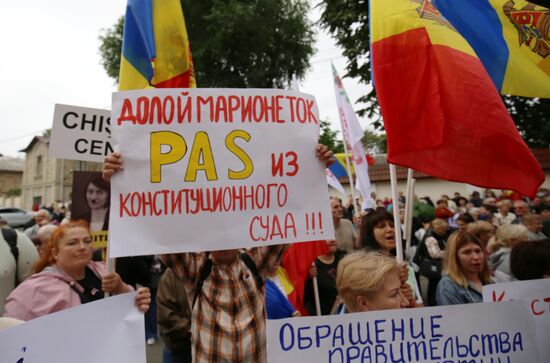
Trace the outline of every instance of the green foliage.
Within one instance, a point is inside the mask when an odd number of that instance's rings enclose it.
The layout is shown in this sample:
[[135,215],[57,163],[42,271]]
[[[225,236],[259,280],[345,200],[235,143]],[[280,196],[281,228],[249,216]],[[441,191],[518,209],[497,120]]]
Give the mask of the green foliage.
[[[368,20],[369,10],[369,4],[368,0],[323,0],[318,5],[322,11],[320,21],[321,27],[328,31],[336,40],[337,44],[343,49],[343,54],[348,60],[345,77],[358,78],[361,83],[368,84],[371,82],[370,61],[370,36]],[[357,102],[364,106],[356,112],[361,116],[366,116],[371,119],[375,128],[379,129],[383,128],[378,102],[376,98],[375,90],[374,89],[359,98]]]
[[[277,87],[282,88],[289,84],[294,74],[299,78],[303,77],[309,67],[309,59],[313,53],[314,34],[308,18],[308,5],[306,0],[214,0],[194,1],[182,0],[198,87],[272,88]],[[118,73],[122,40],[123,19],[122,18],[110,29],[104,30],[100,38],[100,50],[103,65],[109,76],[118,80]]]
[[504,96],[503,99],[515,123],[526,143],[531,147],[548,147],[550,144],[550,99],[535,99],[513,96]]
[[[323,10],[320,20],[321,26],[334,36],[339,46],[343,48],[343,54],[348,58],[347,72],[345,76],[358,78],[361,83],[369,84],[371,80],[370,45],[370,39],[368,18],[369,14],[369,0],[321,0],[318,6]],[[515,121],[517,127],[528,145],[533,147],[550,145],[550,99],[532,99],[509,96],[504,97],[506,107]],[[362,116],[366,115],[372,120],[374,128],[382,131],[383,125],[379,106],[374,89],[365,95],[357,100],[364,107],[357,112]],[[548,1],[538,0],[539,4],[545,6]]]
[[325,120],[320,120],[320,132],[319,143],[326,145],[333,153],[343,153],[344,151],[343,141],[338,138],[338,131],[332,130],[330,126],[330,122]]
[[112,28],[102,30],[99,39],[101,43],[99,49],[101,57],[101,64],[107,72],[108,76],[115,79],[118,84],[119,78],[119,72],[121,56],[122,40],[124,21],[124,17],[121,16]]
[[21,188],[19,188],[15,187],[10,189],[5,193],[5,197],[16,197],[21,196],[22,191]]
[[386,133],[377,134],[369,130],[365,130],[363,137],[361,141],[365,150],[369,155],[373,155],[378,154],[387,153],[386,137]]

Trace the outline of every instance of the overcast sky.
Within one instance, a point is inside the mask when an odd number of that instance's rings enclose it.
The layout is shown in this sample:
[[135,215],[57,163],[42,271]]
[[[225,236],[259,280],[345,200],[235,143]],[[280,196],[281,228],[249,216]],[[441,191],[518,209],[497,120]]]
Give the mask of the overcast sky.
[[[27,146],[33,136],[52,126],[54,105],[58,103],[88,107],[110,109],[111,93],[116,90],[113,80],[108,77],[100,64],[99,43],[98,37],[101,30],[112,26],[125,9],[126,0],[98,0],[87,2],[71,0],[53,0],[47,1],[28,0],[24,1],[0,1],[0,33],[2,37],[2,54],[0,58],[0,66],[3,76],[0,94],[0,153],[12,156],[25,156],[19,150]],[[306,78],[300,85],[302,92],[313,94],[317,99],[321,118],[331,120],[335,129],[340,130],[330,64],[331,59],[340,74],[344,73],[346,61],[330,36],[318,31],[317,52],[311,59],[312,67]],[[352,79],[344,79],[344,84],[352,103],[366,92],[367,87]],[[315,21],[318,17],[318,11],[313,10],[311,16]],[[361,119],[363,128],[367,127],[369,120]]]

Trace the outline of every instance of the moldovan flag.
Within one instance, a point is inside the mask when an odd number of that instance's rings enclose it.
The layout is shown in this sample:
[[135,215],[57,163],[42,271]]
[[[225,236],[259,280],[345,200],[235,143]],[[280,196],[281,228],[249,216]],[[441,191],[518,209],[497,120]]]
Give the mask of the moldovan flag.
[[529,2],[521,0],[434,0],[433,2],[439,11],[470,44],[485,67],[497,89],[503,94],[510,94],[528,97],[539,97],[550,98],[550,9],[535,5]]
[[128,0],[125,17],[121,61],[119,79],[119,90],[141,89],[151,87],[164,88],[192,88],[196,86],[192,60],[183,12],[179,0]]
[[387,133],[388,161],[394,164],[408,167],[439,178],[490,188],[515,190],[525,195],[533,196],[545,179],[544,173],[518,132],[487,72],[473,50],[448,21],[444,19],[429,0],[371,0],[371,25],[372,57],[375,85]]

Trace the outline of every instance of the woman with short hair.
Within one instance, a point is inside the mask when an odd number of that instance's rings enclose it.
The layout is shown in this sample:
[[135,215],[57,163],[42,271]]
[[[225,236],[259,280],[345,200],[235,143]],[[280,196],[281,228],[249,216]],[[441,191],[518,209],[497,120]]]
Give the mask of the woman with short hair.
[[447,244],[443,268],[444,274],[439,283],[436,290],[436,300],[438,305],[449,305],[482,302],[482,286],[492,282],[490,270],[485,260],[485,254],[481,242],[473,235],[469,233],[460,231],[456,231],[449,238]]
[[497,282],[506,282],[514,280],[510,267],[510,253],[512,248],[519,243],[527,241],[528,237],[528,231],[525,226],[517,224],[505,224],[497,228],[495,235],[489,242],[488,246],[488,250],[491,254],[489,255],[488,262],[490,267],[495,273],[495,278]]
[[404,298],[400,291],[401,283],[400,278],[401,268],[395,260],[389,257],[376,253],[368,253],[365,251],[357,251],[344,257],[340,262],[338,267],[336,285],[337,283],[338,292],[345,305],[345,312],[359,312],[392,309],[399,309]]
[[528,240],[531,241],[546,239],[549,238],[542,232],[543,228],[543,221],[541,215],[529,213],[524,215],[522,219],[523,223],[528,230]]

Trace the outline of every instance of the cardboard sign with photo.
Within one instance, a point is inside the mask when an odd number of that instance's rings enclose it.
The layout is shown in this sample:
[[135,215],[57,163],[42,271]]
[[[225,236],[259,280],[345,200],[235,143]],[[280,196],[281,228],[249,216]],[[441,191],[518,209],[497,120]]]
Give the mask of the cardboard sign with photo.
[[88,222],[90,226],[90,230],[94,239],[94,249],[101,250],[101,256],[97,257],[94,253],[94,259],[104,259],[107,239],[107,233],[109,222],[110,196],[110,183],[103,180],[101,172],[79,171],[75,171],[73,175],[73,184],[71,214],[71,220],[84,220]]

